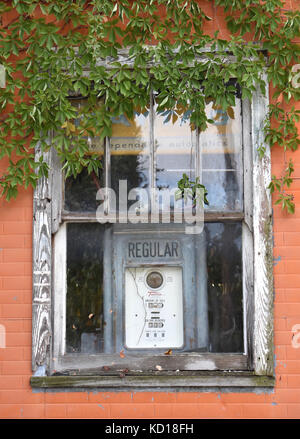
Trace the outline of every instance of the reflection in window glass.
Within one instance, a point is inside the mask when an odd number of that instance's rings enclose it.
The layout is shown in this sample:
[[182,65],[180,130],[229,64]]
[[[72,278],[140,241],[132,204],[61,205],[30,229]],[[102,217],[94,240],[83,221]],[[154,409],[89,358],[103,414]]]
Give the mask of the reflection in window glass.
[[102,169],[99,170],[99,176],[94,172],[88,175],[88,171],[85,168],[76,178],[72,177],[67,178],[65,184],[65,210],[72,212],[95,212],[100,203],[96,199],[97,191],[105,186],[104,181],[104,173]]
[[[220,109],[213,108],[212,104],[207,105],[206,110],[209,119],[214,120],[214,124],[209,124],[206,130],[199,135],[199,159],[196,153],[196,131],[191,131],[188,114],[184,117],[179,117],[175,120],[166,113],[160,114],[154,111],[153,118],[153,127],[150,123],[150,113],[136,114],[132,121],[123,115],[118,118],[112,118],[112,136],[109,140],[110,146],[110,163],[106,170],[103,158],[103,171],[99,170],[99,175],[83,171],[76,179],[68,178],[65,187],[65,209],[69,211],[94,212],[98,206],[96,199],[97,190],[105,186],[104,179],[105,172],[108,186],[112,188],[116,196],[116,203],[119,199],[119,180],[125,180],[127,185],[127,194],[135,188],[148,190],[153,184],[161,193],[161,208],[168,208],[163,198],[164,190],[176,190],[180,179],[185,173],[193,182],[196,176],[196,160],[198,160],[200,179],[207,189],[209,205],[204,208],[213,211],[243,211],[243,169],[241,103],[238,98],[230,117]],[[91,139],[87,138],[91,152],[95,152],[103,157],[104,151],[104,144],[95,138]],[[133,195],[133,200],[128,202],[129,207],[138,197]],[[154,144],[150,143],[150,132],[152,132]],[[154,147],[152,164],[150,150]],[[180,207],[182,202],[176,201],[175,206]],[[146,192],[145,197],[149,199]]]
[[101,244],[103,241],[103,235],[104,227],[99,224],[67,224],[67,300],[66,306],[67,310],[66,331],[66,352],[70,353],[74,352],[95,353],[103,351],[103,251]]
[[155,179],[156,186],[161,192],[165,189],[171,190],[178,187],[178,182],[185,173],[192,181],[195,177],[195,134],[191,131],[188,118],[179,118],[173,121],[167,114],[160,114],[156,113],[154,121],[154,135],[155,167]]
[[[103,168],[99,170],[97,174],[93,171],[89,174],[86,168],[75,178],[71,176],[67,178],[65,182],[64,207],[66,211],[75,212],[95,212],[99,204],[96,200],[96,194],[99,189],[104,187],[104,162],[103,158],[104,154],[104,141],[99,139],[97,136],[93,137],[86,136],[85,139],[88,144],[90,153],[99,155],[97,156],[101,158]],[[71,104],[78,109],[78,112],[83,111],[86,105],[86,99],[73,99]],[[78,117],[74,121],[74,126],[79,127],[81,117],[78,113]]]
[[242,227],[241,223],[207,223],[205,227],[207,244],[208,299],[210,344],[209,349],[212,352],[243,352],[243,305],[242,282]]
[[212,210],[239,211],[243,209],[243,173],[242,140],[241,105],[240,100],[236,100],[236,106],[233,108],[234,112],[234,118],[230,118],[224,111],[212,108],[212,104],[208,105],[206,110],[209,118],[214,120],[214,124],[209,124],[207,129],[200,134],[201,165],[202,173],[202,181],[208,191],[208,197],[209,205],[205,208]]
[[[127,180],[127,195],[131,189],[138,188],[147,189],[149,186],[150,175],[149,145],[149,135],[150,131],[149,124],[150,117],[148,112],[143,114],[136,114],[133,120],[128,120],[124,115],[117,119],[113,117],[112,134],[110,141],[111,163],[111,187],[115,192],[118,203],[119,185],[119,180]],[[128,205],[131,205],[129,200]]]

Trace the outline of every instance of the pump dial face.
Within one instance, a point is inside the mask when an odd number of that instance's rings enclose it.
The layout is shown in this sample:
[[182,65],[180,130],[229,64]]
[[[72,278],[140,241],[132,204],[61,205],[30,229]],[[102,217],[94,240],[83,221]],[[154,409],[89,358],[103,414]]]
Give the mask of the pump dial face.
[[153,289],[157,289],[160,288],[163,283],[163,277],[160,272],[155,271],[149,272],[146,278],[146,282],[149,287]]

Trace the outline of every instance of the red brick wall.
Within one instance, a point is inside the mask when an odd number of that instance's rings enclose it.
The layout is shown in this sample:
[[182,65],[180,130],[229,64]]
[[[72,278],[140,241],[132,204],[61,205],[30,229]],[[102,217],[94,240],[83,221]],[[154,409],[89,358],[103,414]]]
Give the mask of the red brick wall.
[[[32,249],[32,190],[22,191],[16,201],[6,202],[0,199],[0,325],[4,326],[6,333],[6,348],[0,348],[0,418],[123,418],[236,418],[300,418],[300,348],[292,347],[293,326],[300,323],[300,151],[292,154],[295,164],[295,180],[291,190],[295,193],[296,211],[295,215],[288,215],[282,212],[280,207],[274,206],[274,231],[275,329],[276,385],[273,393],[264,394],[240,393],[166,393],[152,392],[139,393],[130,392],[122,393],[85,392],[55,393],[33,392],[29,384],[31,373],[31,347]],[[278,174],[282,172],[284,160],[288,161],[289,155],[275,148],[272,152],[272,167],[274,172]],[[221,15],[218,24],[224,38],[227,34]],[[214,14],[209,5],[208,15]],[[0,175],[5,163],[0,164]],[[292,2],[287,2],[287,7],[292,6]]]

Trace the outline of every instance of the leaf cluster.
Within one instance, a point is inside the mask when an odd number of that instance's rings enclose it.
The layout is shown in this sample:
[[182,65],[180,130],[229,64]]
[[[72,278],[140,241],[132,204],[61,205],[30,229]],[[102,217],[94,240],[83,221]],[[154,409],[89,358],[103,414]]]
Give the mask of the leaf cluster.
[[[155,91],[156,110],[165,115],[168,122],[189,116],[191,129],[205,130],[210,121],[204,111],[209,101],[231,114],[238,91],[243,99],[250,99],[258,86],[265,93],[265,75],[275,89],[274,100],[282,95],[287,103],[299,98],[300,89],[293,82],[293,65],[299,64],[300,48],[293,42],[299,35],[300,11],[287,11],[280,0],[214,0],[218,11],[225,10],[230,37],[225,40],[216,31],[213,35],[205,33],[205,25],[214,19],[206,14],[197,0],[61,0],[57,1],[13,0],[9,2],[0,1],[0,12],[10,21],[2,20],[0,27],[0,62],[6,69],[6,87],[0,90],[0,159],[6,158],[9,164],[0,181],[3,195],[8,199],[17,196],[19,186],[35,186],[39,178],[47,175],[48,166],[43,157],[51,146],[56,149],[66,175],[75,176],[85,168],[90,172],[101,172],[101,159],[90,152],[88,139],[97,138],[100,142],[112,133],[112,118],[124,115],[131,119],[135,113],[149,110],[151,89]],[[295,108],[287,112],[277,104],[270,108],[269,118],[265,126],[265,139],[271,146],[276,144],[292,150],[297,149],[299,142],[296,129],[299,113]],[[37,144],[41,153],[37,162],[33,151]],[[86,105],[77,106],[77,97],[84,97]]]
[[208,193],[204,185],[201,184],[198,177],[193,181],[184,173],[182,177],[178,182],[178,189],[176,193],[176,199],[183,199],[186,203],[190,198],[193,203],[194,208],[197,204],[204,208],[204,204],[209,206],[209,202],[207,198]]

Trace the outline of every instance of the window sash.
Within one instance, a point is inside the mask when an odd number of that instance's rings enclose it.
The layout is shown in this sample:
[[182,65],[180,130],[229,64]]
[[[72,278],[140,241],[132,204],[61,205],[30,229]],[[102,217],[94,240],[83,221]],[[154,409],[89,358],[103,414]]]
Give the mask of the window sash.
[[[249,313],[251,301],[250,296],[254,294],[249,285],[251,285],[253,272],[248,267],[249,261],[252,257],[252,235],[249,231],[245,221],[245,211],[252,209],[247,201],[250,197],[247,193],[247,188],[252,187],[249,184],[250,173],[248,160],[243,160],[244,166],[243,170],[244,178],[244,210],[239,212],[205,212],[205,221],[216,221],[220,222],[235,221],[241,221],[243,225],[242,230],[242,239],[243,243],[242,258],[243,282],[243,316],[244,352],[231,354],[225,353],[212,353],[208,352],[192,354],[183,353],[173,355],[173,361],[177,362],[180,368],[181,358],[182,355],[195,355],[198,359],[198,366],[200,370],[205,368],[205,358],[211,358],[216,369],[226,368],[230,361],[232,369],[246,370],[251,368],[249,353],[252,349],[251,340],[252,335],[249,331]],[[57,333],[56,340],[60,338],[59,346],[55,349],[60,351],[61,355],[56,356],[52,367],[56,370],[72,367],[72,364],[78,364],[81,360],[82,354],[66,354],[64,350],[65,336],[65,316],[60,323],[60,328]],[[251,146],[249,142],[249,125],[250,119],[242,116],[250,109],[248,102],[241,102],[242,118],[242,133],[243,151],[243,156],[249,158],[249,151],[245,150]],[[118,354],[111,354],[99,353],[92,356],[85,354],[85,360],[82,361],[87,365],[92,362],[92,358],[97,358],[97,364],[104,366],[110,362],[119,362]],[[63,218],[66,222],[78,222],[95,221],[94,216],[81,213],[64,213]],[[109,139],[106,139],[105,156],[106,170],[110,171],[110,161],[111,157],[109,145],[110,145]],[[58,261],[59,268],[56,269],[65,273],[66,269],[61,268],[66,265],[66,261]],[[132,366],[136,363],[137,359],[135,355],[131,355],[129,361],[128,366]],[[110,187],[110,172],[105,172],[105,180],[107,187]],[[199,167],[200,155],[199,134],[197,131],[198,153],[197,162]],[[149,368],[149,354],[140,362],[147,368],[146,363]],[[62,227],[59,233],[61,242],[65,242],[66,238],[61,236],[66,233]],[[66,280],[62,272],[62,278],[57,284],[58,290]],[[190,358],[190,362],[182,368],[188,371],[194,360]],[[60,301],[66,293],[65,289],[59,293]],[[155,362],[160,359],[160,354],[154,354]],[[57,247],[61,247],[66,244],[59,243]],[[156,164],[152,158],[152,165]],[[154,174],[154,165],[151,170]],[[248,167],[245,173],[245,166]],[[154,140],[152,144],[154,147]]]
[[[149,158],[150,162],[149,183],[149,189],[153,190],[158,189],[156,184],[157,170],[156,165],[158,153],[155,149],[155,118],[154,95],[151,91],[150,101],[149,118]],[[240,180],[242,185],[239,191],[242,199],[243,208],[225,209],[205,209],[205,213],[206,219],[221,219],[242,218],[242,214],[244,210],[244,191],[246,187],[243,183],[243,178],[240,179],[238,174],[244,174],[244,169],[240,170],[237,168],[233,170],[237,179]],[[203,148],[201,138],[201,133],[197,130],[191,131],[191,153],[194,157],[194,161],[193,165],[189,170],[194,173],[196,179],[197,176],[200,182],[203,182],[202,162],[203,160]],[[111,186],[112,159],[111,142],[110,138],[106,137],[103,157],[104,163],[104,179],[106,192],[104,204],[105,212],[112,211],[112,207],[109,203],[108,191]],[[68,211],[63,208],[63,219],[75,218],[82,219],[86,218],[88,221],[95,214],[82,211],[78,212]],[[241,130],[240,138],[241,146],[241,159],[243,164],[244,149],[243,144],[244,129],[243,124],[243,103],[240,99],[241,111],[241,115],[237,115],[241,118],[241,126],[237,128]],[[160,210],[161,213],[171,211],[163,206]],[[221,168],[214,171],[220,176]],[[119,211],[119,217],[122,217],[122,211]],[[227,139],[227,134],[225,134],[225,139]],[[226,168],[224,171],[230,170]],[[171,151],[170,156],[173,156]],[[208,170],[203,170],[207,172]],[[171,215],[172,217],[172,208]]]

